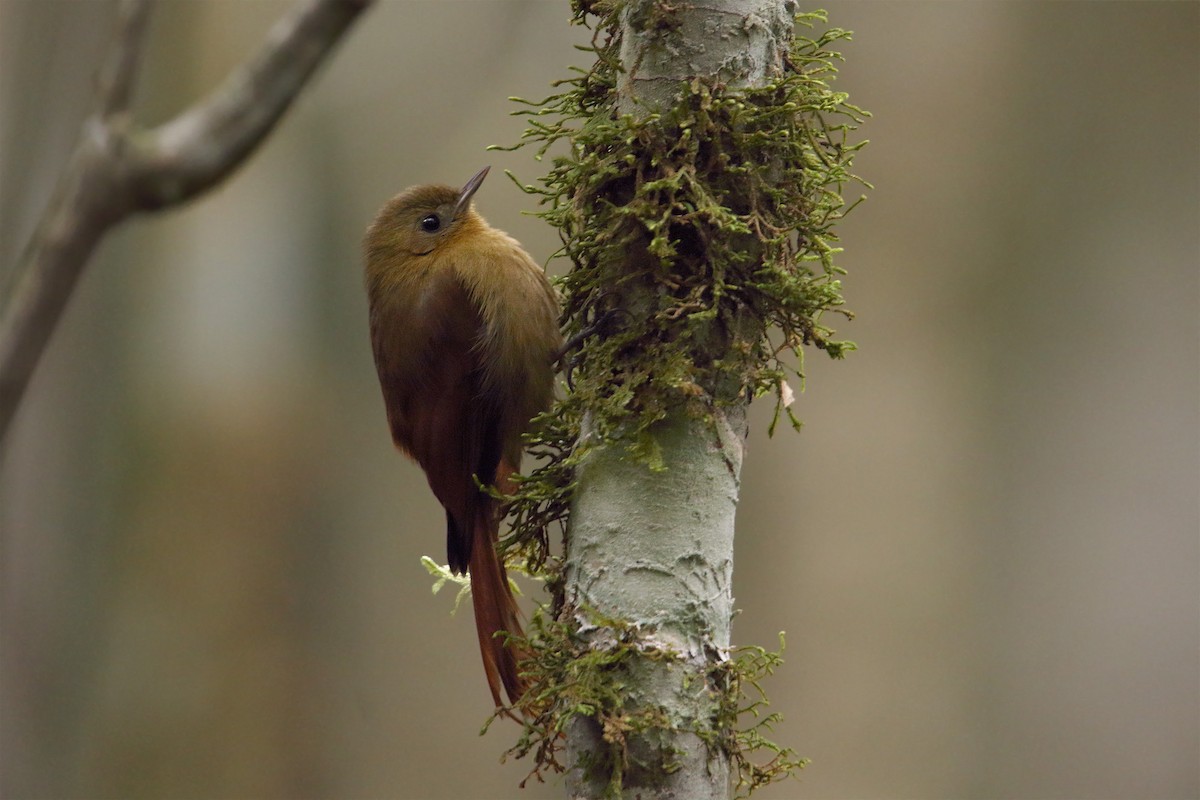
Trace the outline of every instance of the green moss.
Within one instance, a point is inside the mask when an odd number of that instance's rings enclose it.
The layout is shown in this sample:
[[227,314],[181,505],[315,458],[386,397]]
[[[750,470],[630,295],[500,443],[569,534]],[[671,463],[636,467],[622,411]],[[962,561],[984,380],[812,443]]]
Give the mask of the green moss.
[[[571,625],[540,612],[534,615],[528,638],[521,642],[534,649],[535,657],[523,664],[529,688],[518,707],[523,714],[523,731],[517,743],[505,753],[505,758],[533,755],[533,767],[521,787],[531,778],[542,781],[546,774],[566,769],[560,759],[566,733],[573,724],[593,725],[603,745],[594,762],[581,767],[607,787],[607,797],[619,797],[626,773],[638,767],[632,755],[634,741],[675,727],[663,707],[636,707],[630,700],[629,684],[636,681],[640,667],[649,662],[677,661],[677,654],[645,645],[637,628],[623,621],[599,617],[593,610],[584,614],[611,636],[602,649],[594,647],[580,637]],[[492,719],[504,715],[501,709]],[[659,768],[658,764],[641,767]]]
[[770,651],[758,646],[738,647],[733,658],[716,666],[710,679],[722,687],[720,708],[714,728],[718,733],[712,745],[719,746],[730,755],[732,771],[736,774],[738,797],[748,797],[755,789],[793,776],[810,762],[800,758],[792,748],[782,747],[767,738],[774,725],[782,719],[778,713],[766,712],[769,702],[761,683],[783,662],[784,635],[781,631],[778,651]]
[[[719,752],[729,757],[739,797],[749,796],[756,788],[793,776],[808,764],[790,748],[781,747],[766,737],[781,716],[766,711],[768,702],[761,682],[782,663],[783,633],[777,653],[757,646],[740,647],[702,676],[710,713],[702,719],[676,719],[665,707],[638,705],[630,689],[647,663],[683,663],[678,653],[648,645],[642,631],[624,621],[600,617],[590,609],[581,614],[607,635],[603,648],[584,640],[570,623],[553,619],[541,611],[535,614],[528,638],[520,642],[535,649],[536,656],[524,664],[530,687],[518,708],[524,714],[522,736],[503,758],[533,756],[533,765],[521,788],[532,778],[542,783],[546,775],[566,770],[560,758],[568,730],[575,724],[590,725],[601,744],[594,762],[581,765],[593,781],[605,786],[605,797],[620,798],[626,776],[637,770],[643,775],[672,771],[675,753],[664,731],[694,733],[715,755]],[[683,689],[693,699],[699,692],[682,677]],[[577,618],[581,609],[573,609],[564,618]],[[499,709],[488,724],[507,713]]]
[[[840,55],[829,48],[850,34],[835,28],[813,33],[825,12],[800,15],[792,48],[784,72],[762,87],[737,89],[699,78],[682,87],[679,102],[670,108],[617,115],[621,3],[574,1],[575,21],[591,27],[594,66],[556,84],[557,93],[537,103],[516,99],[528,127],[517,147],[534,146],[538,161],[550,157],[550,170],[535,184],[517,184],[541,203],[539,214],[558,230],[572,271],[561,281],[564,331],[579,340],[570,357],[571,389],[542,417],[527,444],[539,463],[507,501],[513,527],[501,546],[523,569],[546,579],[552,600],[548,614],[538,614],[529,638],[531,690],[523,705],[529,716],[513,756],[534,755],[533,776],[561,768],[555,756],[565,725],[579,716],[596,720],[609,746],[605,766],[618,794],[627,765],[629,737],[666,724],[658,710],[625,708],[619,681],[635,659],[672,657],[643,647],[633,632],[610,620],[616,643],[605,653],[584,645],[566,623],[562,563],[552,553],[551,538],[564,533],[578,464],[595,443],[618,444],[652,469],[663,468],[652,428],[676,408],[707,416],[715,407],[773,393],[777,418],[791,415],[789,376],[803,380],[803,350],[810,345],[838,359],[854,348],[829,327],[830,314],[850,317],[843,304],[835,224],[856,204],[843,201],[844,188],[861,181],[851,170],[853,156],[864,143],[851,138],[866,114],[828,86]],[[695,728],[705,741],[728,752],[747,791],[802,767],[792,751],[772,745],[762,734],[776,718],[767,715],[742,728],[733,723],[743,716],[757,717],[766,699],[745,700],[778,663],[778,655],[750,647],[706,678],[716,693],[714,718]],[[772,754],[766,765],[753,766],[754,752]]]
[[[854,154],[866,143],[850,139],[865,113],[829,87],[839,55],[829,47],[850,34],[838,28],[794,39],[786,72],[762,88],[731,89],[695,79],[673,108],[641,115],[616,115],[619,34],[616,3],[575,3],[576,21],[586,24],[593,12],[595,66],[555,85],[562,91],[535,104],[517,98],[528,126],[518,147],[533,146],[540,160],[556,145],[567,148],[537,185],[518,184],[543,204],[539,215],[557,228],[573,270],[561,281],[564,331],[573,336],[598,327],[571,353],[573,388],[541,419],[542,431],[529,442],[546,463],[525,479],[512,507],[517,521],[509,544],[537,544],[534,561],[544,564],[547,525],[565,520],[574,469],[588,443],[578,441],[585,411],[591,441],[623,441],[633,456],[654,465],[656,448],[648,431],[680,403],[703,413],[708,406],[774,393],[777,418],[784,414],[798,427],[790,406],[789,376],[802,380],[803,350],[807,344],[841,359],[854,343],[837,339],[825,320],[831,312],[845,317],[835,224],[852,208],[841,197],[846,184],[865,184],[850,171]],[[803,30],[826,20],[823,11],[797,17]]]

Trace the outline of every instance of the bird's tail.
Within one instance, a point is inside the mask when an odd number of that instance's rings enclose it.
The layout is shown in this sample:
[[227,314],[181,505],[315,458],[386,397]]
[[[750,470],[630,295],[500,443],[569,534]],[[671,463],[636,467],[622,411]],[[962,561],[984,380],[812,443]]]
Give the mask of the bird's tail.
[[528,653],[517,643],[508,637],[523,637],[518,608],[503,564],[496,550],[497,534],[499,521],[494,502],[482,503],[475,522],[469,570],[476,625],[483,663],[490,690],[497,707],[502,705],[500,691],[501,684],[511,704],[516,704],[527,686],[519,673],[519,665]]

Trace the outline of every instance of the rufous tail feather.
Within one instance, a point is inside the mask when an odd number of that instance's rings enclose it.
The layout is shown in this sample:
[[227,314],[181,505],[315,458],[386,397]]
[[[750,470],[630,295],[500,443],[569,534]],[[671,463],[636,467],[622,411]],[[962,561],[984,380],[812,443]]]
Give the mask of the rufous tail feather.
[[483,663],[490,690],[496,705],[502,706],[500,690],[502,685],[511,705],[516,704],[527,687],[519,672],[519,665],[525,655],[524,650],[514,642],[509,641],[509,636],[522,637],[523,633],[517,604],[508,581],[506,572],[495,549],[498,521],[493,503],[483,503],[475,523],[469,571],[476,625]]

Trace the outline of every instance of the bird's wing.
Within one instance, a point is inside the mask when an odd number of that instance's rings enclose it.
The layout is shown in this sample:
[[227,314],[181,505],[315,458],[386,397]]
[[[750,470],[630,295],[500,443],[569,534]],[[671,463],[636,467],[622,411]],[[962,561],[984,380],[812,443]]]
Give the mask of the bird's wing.
[[417,461],[425,472],[431,489],[447,511],[447,544],[449,564],[457,572],[465,572],[470,565],[474,523],[485,504],[491,500],[477,489],[474,475],[485,485],[494,482],[500,455],[498,403],[483,388],[477,347],[483,324],[477,309],[458,280],[447,269],[431,277],[408,308],[372,315],[371,337],[387,414],[395,443]]

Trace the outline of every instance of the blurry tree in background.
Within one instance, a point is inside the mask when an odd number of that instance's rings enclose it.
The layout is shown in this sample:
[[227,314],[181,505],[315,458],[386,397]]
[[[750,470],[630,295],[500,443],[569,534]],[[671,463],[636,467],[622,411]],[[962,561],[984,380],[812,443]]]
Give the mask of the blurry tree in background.
[[[786,628],[790,647],[771,694],[788,721],[778,735],[814,760],[801,782],[766,790],[767,797],[1194,797],[1200,794],[1200,607],[1198,336],[1200,5],[988,3],[828,4],[832,23],[856,31],[841,79],[875,115],[859,168],[880,187],[843,228],[858,320],[845,331],[862,349],[834,370],[812,359],[813,391],[799,399],[804,439],[762,437],[762,409],[754,416],[739,519],[736,640],[765,642]],[[462,181],[485,163],[533,177],[524,155],[483,153],[520,135],[503,98],[542,95],[565,63],[579,62],[565,9],[555,2],[412,2],[381,4],[239,179],[179,213],[127,226],[102,247],[35,377],[0,465],[0,785],[4,797],[516,797],[522,765],[493,766],[503,738],[473,736],[489,709],[467,617],[447,621],[446,599],[432,596],[417,557],[440,548],[440,515],[418,472],[393,456],[370,362],[358,259],[360,232],[381,202],[405,184]],[[113,3],[0,2],[0,266],[13,264],[76,137],[112,22]],[[151,30],[140,109],[148,123],[169,118],[251,52],[288,2],[161,3]],[[499,181],[477,197],[482,213],[541,257],[555,250],[554,234],[520,213],[528,200]],[[562,786],[540,786],[521,797],[560,797]]]

